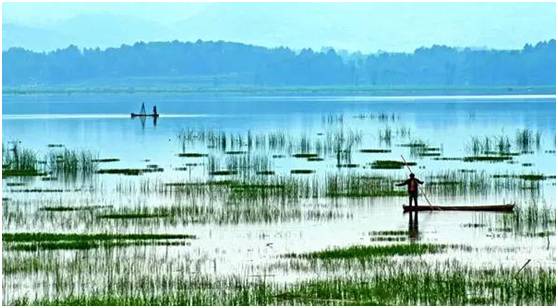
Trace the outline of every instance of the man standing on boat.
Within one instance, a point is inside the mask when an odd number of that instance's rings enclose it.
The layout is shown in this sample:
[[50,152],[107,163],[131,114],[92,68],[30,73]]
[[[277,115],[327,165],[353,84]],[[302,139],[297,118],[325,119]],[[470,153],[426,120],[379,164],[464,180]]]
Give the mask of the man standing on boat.
[[415,206],[418,206],[418,185],[420,185],[424,183],[424,182],[416,178],[415,177],[414,173],[410,173],[409,177],[410,178],[401,183],[395,184],[397,186],[402,186],[407,185],[407,189],[409,196],[409,206],[412,206],[412,202],[414,199]]

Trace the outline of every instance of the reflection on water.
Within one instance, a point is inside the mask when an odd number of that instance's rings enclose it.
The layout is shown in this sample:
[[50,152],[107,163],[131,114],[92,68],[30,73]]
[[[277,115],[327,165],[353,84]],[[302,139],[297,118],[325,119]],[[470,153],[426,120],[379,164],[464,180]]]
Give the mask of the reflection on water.
[[419,216],[418,211],[411,211],[408,213],[409,219],[409,238],[411,242],[414,242],[419,239]]

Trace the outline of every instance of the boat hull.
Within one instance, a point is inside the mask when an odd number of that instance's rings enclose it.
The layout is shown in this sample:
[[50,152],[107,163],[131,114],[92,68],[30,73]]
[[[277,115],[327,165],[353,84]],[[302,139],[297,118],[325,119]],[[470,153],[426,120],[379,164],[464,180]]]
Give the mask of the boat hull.
[[131,116],[132,118],[137,117],[153,117],[155,118],[159,117],[159,114],[141,114],[131,113]]
[[490,205],[468,206],[439,206],[435,205],[431,206],[414,206],[410,207],[410,206],[403,205],[403,212],[418,211],[478,211],[501,212],[513,212],[514,204],[506,204],[504,205]]

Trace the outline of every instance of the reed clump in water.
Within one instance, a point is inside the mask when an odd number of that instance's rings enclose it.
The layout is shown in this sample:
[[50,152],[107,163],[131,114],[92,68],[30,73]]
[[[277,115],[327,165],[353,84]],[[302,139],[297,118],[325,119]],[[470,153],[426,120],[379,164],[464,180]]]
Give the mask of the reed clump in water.
[[2,177],[23,176],[43,176],[47,174],[39,169],[39,163],[37,155],[34,151],[20,147],[18,142],[12,142],[12,147],[9,149],[2,143]]
[[369,165],[373,169],[401,169],[406,166],[414,166],[417,164],[414,162],[408,162],[406,163],[401,161],[387,160],[376,160]]
[[547,236],[554,234],[555,230],[556,216],[556,210],[543,204],[540,204],[534,200],[531,200],[527,206],[517,206],[514,210],[513,214],[500,216],[496,223],[495,230],[505,230],[513,233],[517,235],[530,236]]
[[56,151],[49,152],[47,162],[48,160],[48,165],[51,172],[58,175],[71,176],[75,176],[79,173],[87,175],[94,173],[98,166],[97,158],[94,154],[88,151],[79,151],[66,149],[60,152]]
[[397,190],[393,187],[397,180],[393,178],[382,176],[341,175],[334,174],[326,176],[325,185],[325,195],[330,198],[343,197],[381,197],[406,196],[406,192],[401,190]]
[[396,245],[378,246],[353,246],[342,248],[327,249],[322,251],[298,254],[289,254],[282,256],[289,258],[321,259],[323,260],[332,259],[358,259],[376,257],[398,256],[411,255],[420,255],[428,253],[435,253],[441,251],[446,247],[445,245],[425,244],[394,244]]
[[[516,156],[518,155],[532,152],[534,148],[540,149],[541,139],[541,133],[530,129],[522,129],[516,131],[515,138],[506,135],[484,136],[472,136],[467,148],[474,156],[496,155],[499,156]],[[513,146],[512,145],[512,140],[514,141]]]

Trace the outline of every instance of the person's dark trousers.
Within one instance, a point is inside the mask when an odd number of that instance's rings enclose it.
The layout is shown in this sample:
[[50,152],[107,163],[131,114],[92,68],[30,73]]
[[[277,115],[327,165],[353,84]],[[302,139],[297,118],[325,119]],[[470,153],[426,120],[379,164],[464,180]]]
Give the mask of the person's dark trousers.
[[418,196],[418,192],[409,192],[409,206],[412,206],[412,202],[414,199],[415,206],[418,206],[418,200],[417,202]]

